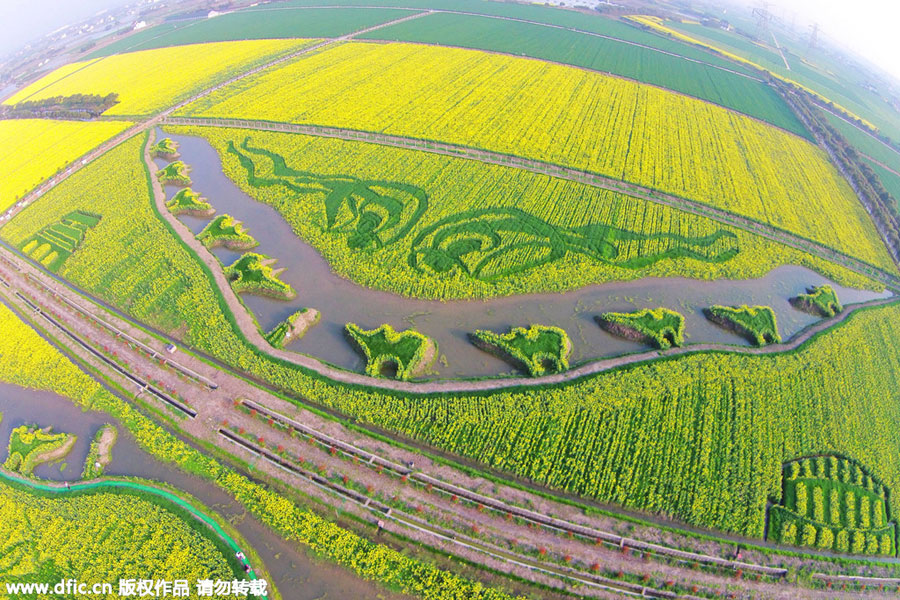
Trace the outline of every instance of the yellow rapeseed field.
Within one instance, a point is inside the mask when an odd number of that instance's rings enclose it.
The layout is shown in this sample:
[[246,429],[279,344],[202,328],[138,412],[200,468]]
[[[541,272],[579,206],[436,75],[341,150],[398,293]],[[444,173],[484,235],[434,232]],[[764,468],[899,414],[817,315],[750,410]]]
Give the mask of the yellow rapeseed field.
[[131,124],[123,121],[109,122],[87,122],[40,120],[0,120],[0,174],[0,211],[4,211],[41,182],[93,148],[128,128]]
[[[273,58],[308,45],[311,40],[256,40],[210,43],[163,48],[111,56],[89,64],[81,63],[65,66],[27,87],[6,101],[7,104],[62,95],[118,93],[120,102],[104,114],[111,115],[141,115],[155,113],[191,96],[191,94]],[[59,70],[64,70],[65,76],[58,76]]]
[[822,151],[806,140],[715,105],[646,85],[571,67],[469,50],[405,44],[351,43],[301,58],[224,89],[185,108],[184,114],[250,118],[318,124],[446,141],[578,167],[675,194],[769,223],[881,266],[894,268],[870,219],[852,191]]

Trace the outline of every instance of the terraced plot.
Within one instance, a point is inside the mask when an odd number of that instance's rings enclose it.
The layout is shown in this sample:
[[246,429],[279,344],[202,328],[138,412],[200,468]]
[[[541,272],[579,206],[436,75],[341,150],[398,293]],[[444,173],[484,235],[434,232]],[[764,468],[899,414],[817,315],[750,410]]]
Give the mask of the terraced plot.
[[766,84],[737,74],[646,48],[563,29],[487,17],[446,13],[437,13],[373,31],[363,37],[372,39],[427,43],[487,50],[527,56],[611,73],[666,88],[712,102],[766,121],[802,136],[810,136],[784,101]]
[[830,263],[715,222],[657,204],[563,180],[514,169],[421,152],[325,138],[232,129],[173,127],[171,131],[205,136],[220,153],[225,172],[249,194],[279,210],[297,234],[321,251],[337,272],[365,285],[417,297],[440,298],[490,297],[538,291],[560,291],[604,281],[678,275],[699,278],[745,278],[761,276],[780,263],[802,264],[858,286],[863,281]]
[[130,124],[125,122],[82,122],[27,119],[29,120],[0,120],[0,170],[4,175],[0,180],[0,211],[4,211],[44,180],[93,148],[128,128]]
[[118,93],[120,102],[107,111],[105,115],[145,115],[157,112],[189,97],[194,93],[281,55],[290,53],[314,42],[309,40],[251,40],[176,47],[125,54],[77,64],[84,67],[73,71],[71,66],[63,67],[69,75],[61,78],[52,73],[20,91],[3,103],[10,104],[26,100],[33,101],[55,96],[66,96],[76,94],[101,94]]
[[217,92],[183,109],[182,114],[260,119],[324,125],[445,141],[582,168],[709,204],[783,228],[885,268],[894,268],[868,215],[824,153],[805,140],[713,105],[652,87],[564,66],[467,50],[396,44],[353,43],[304,57]]

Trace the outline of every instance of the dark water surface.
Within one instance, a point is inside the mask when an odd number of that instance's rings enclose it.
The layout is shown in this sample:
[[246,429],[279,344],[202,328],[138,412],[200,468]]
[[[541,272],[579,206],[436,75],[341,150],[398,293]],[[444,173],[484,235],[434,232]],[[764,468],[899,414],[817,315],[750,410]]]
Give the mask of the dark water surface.
[[287,542],[270,530],[225,492],[211,483],[183,472],[156,459],[138,447],[130,432],[104,413],[95,411],[83,412],[69,400],[53,393],[30,390],[0,382],[0,412],[4,413],[0,427],[0,462],[7,460],[9,433],[21,424],[35,424],[42,427],[52,426],[54,431],[76,434],[78,438],[73,450],[63,459],[67,467],[61,471],[58,464],[44,464],[35,469],[35,475],[45,479],[73,481],[79,479],[92,438],[104,423],[116,424],[119,433],[106,474],[113,476],[134,476],[166,483],[186,492],[230,522],[257,552],[285,600],[404,600],[406,596],[390,593],[338,566],[309,556],[299,544]]
[[[486,300],[433,301],[412,299],[360,286],[334,273],[326,260],[311,245],[300,239],[275,209],[250,197],[223,173],[219,154],[204,138],[157,132],[158,139],[165,134],[179,143],[182,160],[191,165],[192,188],[207,198],[218,214],[229,214],[244,223],[249,233],[260,243],[253,251],[278,259],[277,267],[287,268],[280,277],[295,288],[297,297],[289,302],[245,294],[241,297],[264,330],[270,329],[302,306],[320,310],[321,322],[287,349],[312,355],[330,363],[356,371],[364,370],[363,361],[347,342],[342,331],[349,321],[370,329],[386,322],[401,330],[411,326],[436,340],[447,365],[435,364],[430,378],[489,376],[511,372],[508,364],[473,347],[466,335],[476,329],[504,330],[533,323],[555,325],[565,329],[573,341],[571,364],[644,350],[643,345],[613,336],[599,328],[593,318],[600,312],[665,307],[681,312],[686,318],[686,342],[749,345],[747,341],[712,324],[702,315],[702,309],[713,304],[734,305],[769,305],[775,310],[781,335],[786,340],[818,318],[793,308],[787,300],[814,285],[831,284],[845,305],[890,295],[841,287],[808,269],[797,266],[780,266],[761,279],[704,281],[682,278],[651,278],[590,286],[564,293],[544,293]],[[209,220],[184,216],[180,219],[197,234]],[[231,264],[240,254],[219,248],[212,251],[225,264]],[[167,192],[170,199],[178,189],[169,185]]]

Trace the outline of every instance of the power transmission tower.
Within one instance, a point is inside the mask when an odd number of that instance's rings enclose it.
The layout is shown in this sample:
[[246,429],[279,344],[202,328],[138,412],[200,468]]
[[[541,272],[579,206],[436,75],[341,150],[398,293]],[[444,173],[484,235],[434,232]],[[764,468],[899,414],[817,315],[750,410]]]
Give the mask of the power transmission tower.
[[762,40],[766,39],[769,31],[769,25],[773,18],[773,14],[769,10],[770,3],[764,0],[762,1],[758,7],[753,7],[752,14],[757,20],[757,28],[756,33],[757,39]]
[[814,49],[817,45],[818,23],[813,23],[810,27],[810,32],[808,42],[808,50]]

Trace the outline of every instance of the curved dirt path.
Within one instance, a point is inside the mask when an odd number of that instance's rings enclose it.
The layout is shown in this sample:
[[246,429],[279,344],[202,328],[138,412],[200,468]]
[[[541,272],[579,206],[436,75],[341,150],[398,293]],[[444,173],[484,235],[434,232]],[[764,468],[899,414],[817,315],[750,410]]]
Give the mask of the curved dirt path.
[[[894,297],[861,303],[848,308],[832,318],[822,320],[802,331],[787,342],[760,347],[733,346],[722,344],[698,344],[661,351],[653,350],[590,362],[564,372],[537,378],[519,377],[470,380],[447,380],[423,382],[409,382],[375,378],[331,366],[311,356],[274,348],[266,342],[251,315],[239,299],[225,276],[221,263],[206,247],[195,238],[192,232],[167,209],[164,189],[154,176],[153,181],[154,200],[157,210],[211,272],[215,283],[234,316],[243,336],[259,351],[308,369],[337,382],[397,391],[427,394],[441,392],[470,392],[502,389],[512,387],[536,387],[570,382],[580,378],[623,366],[651,360],[663,356],[667,357],[712,351],[729,352],[748,355],[773,354],[796,349],[814,335],[843,321],[859,308],[885,305],[895,301]],[[151,131],[144,149],[145,165],[153,175],[155,168],[149,152],[155,138],[155,132]]]
[[862,157],[873,163],[874,163],[888,171],[896,176],[900,177],[900,172],[878,160],[868,155],[861,153],[859,153]]
[[895,290],[900,290],[900,278],[846,254],[778,228],[698,201],[688,199],[599,174],[552,163],[444,142],[326,126],[240,119],[189,117],[166,117],[160,124],[168,125],[204,126],[293,133],[322,137],[329,137],[352,141],[361,141],[394,147],[462,158],[529,171],[627,195],[673,208],[695,215],[705,217],[833,262]]

